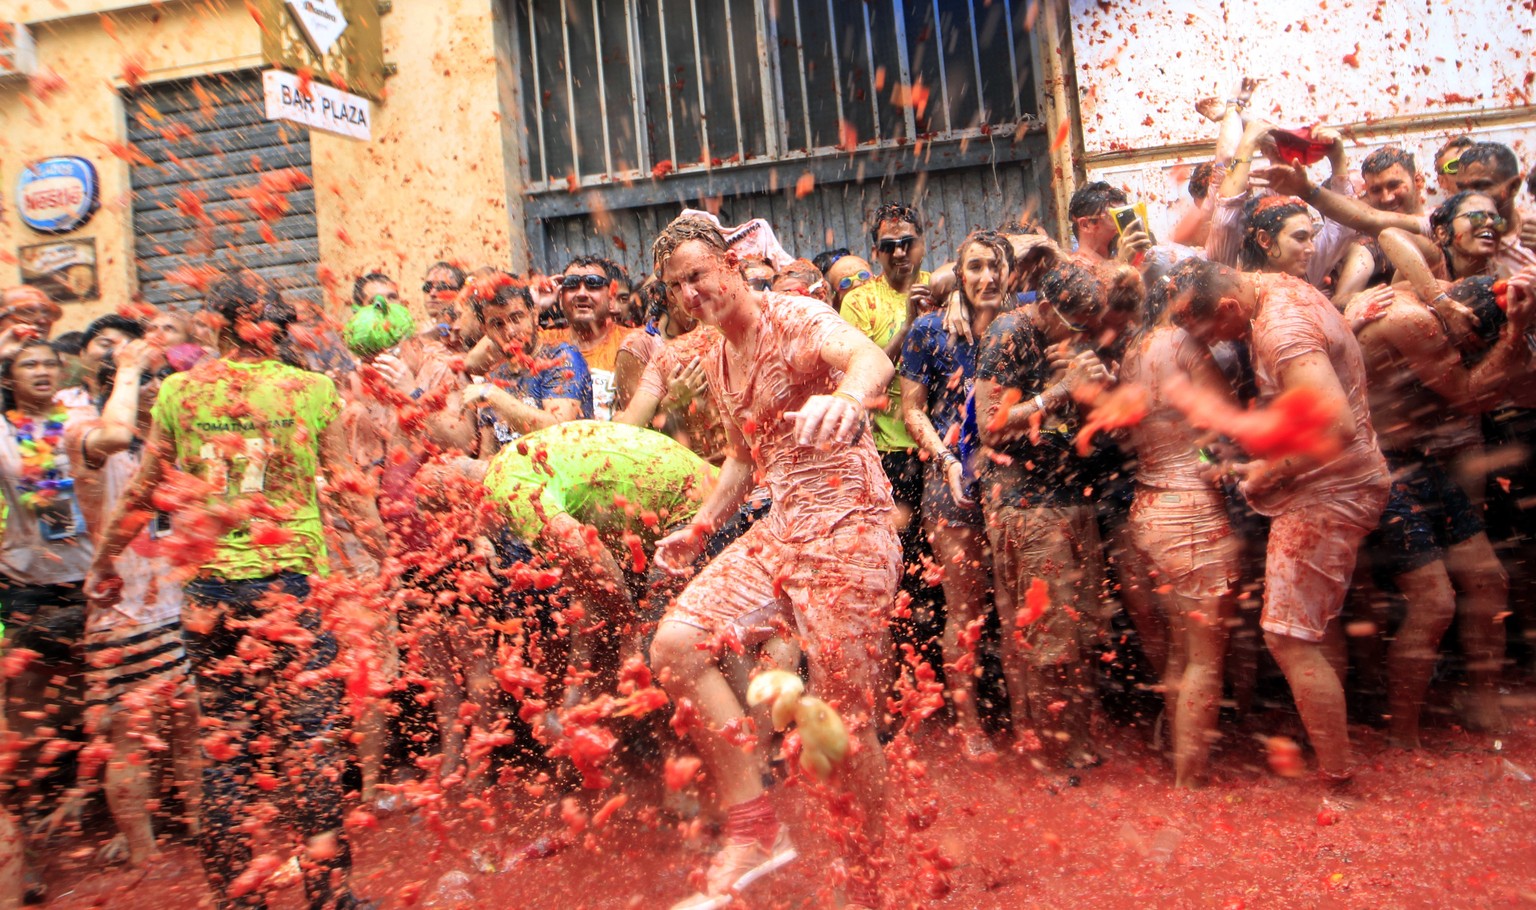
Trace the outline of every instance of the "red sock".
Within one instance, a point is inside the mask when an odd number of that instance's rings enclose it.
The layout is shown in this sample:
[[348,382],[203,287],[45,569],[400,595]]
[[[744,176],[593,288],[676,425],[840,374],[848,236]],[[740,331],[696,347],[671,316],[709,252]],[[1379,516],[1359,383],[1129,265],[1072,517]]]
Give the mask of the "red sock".
[[776,813],[766,794],[762,794],[754,799],[729,807],[727,811],[727,822],[725,832],[727,839],[739,841],[753,840],[766,845],[772,843],[777,837],[779,824]]

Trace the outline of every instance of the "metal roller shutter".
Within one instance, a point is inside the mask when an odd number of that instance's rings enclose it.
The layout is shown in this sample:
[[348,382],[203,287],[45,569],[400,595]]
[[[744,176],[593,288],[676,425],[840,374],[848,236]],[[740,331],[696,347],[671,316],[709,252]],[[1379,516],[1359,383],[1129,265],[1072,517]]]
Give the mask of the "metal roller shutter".
[[303,127],[265,119],[260,73],[240,72],[151,85],[124,94],[131,169],[136,262],[140,295],[148,303],[190,306],[200,300],[200,293],[188,282],[201,271],[239,265],[253,269],[275,285],[290,301],[321,299],[316,277],[319,249],[308,130]]

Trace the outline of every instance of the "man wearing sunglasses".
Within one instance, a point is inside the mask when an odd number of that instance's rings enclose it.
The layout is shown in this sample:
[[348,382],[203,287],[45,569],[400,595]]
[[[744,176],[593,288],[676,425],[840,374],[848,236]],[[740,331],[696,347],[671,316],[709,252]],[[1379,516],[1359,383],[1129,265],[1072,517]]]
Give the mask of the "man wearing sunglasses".
[[873,278],[871,264],[862,258],[850,254],[839,258],[824,271],[831,296],[832,305],[840,312],[845,298],[849,293],[868,284]]
[[465,273],[460,267],[445,261],[437,261],[429,267],[423,279],[422,290],[428,325],[422,335],[425,340],[438,342],[447,353],[461,355],[468,352],[482,338],[483,330],[466,307],[460,307],[458,298],[465,284]]
[[1436,152],[1435,167],[1438,186],[1441,194],[1448,198],[1459,191],[1457,180],[1461,152],[1473,145],[1474,141],[1465,135],[1455,137],[1448,141]]
[[[926,250],[920,216],[914,207],[888,202],[876,210],[871,238],[882,275],[845,295],[841,311],[842,317],[882,348],[894,364],[898,359],[914,320],[932,304],[928,289],[930,274],[920,268]],[[874,413],[873,425],[875,444],[893,486],[898,527],[904,529],[920,501],[922,468],[916,456],[917,445],[904,425],[898,377],[888,386],[886,407]]]
[[618,351],[631,330],[620,325],[614,320],[615,289],[622,276],[618,265],[603,257],[584,255],[571,260],[559,281],[560,304],[570,324],[570,340],[580,352],[591,372],[595,419],[606,420],[612,417],[615,392],[615,362]]

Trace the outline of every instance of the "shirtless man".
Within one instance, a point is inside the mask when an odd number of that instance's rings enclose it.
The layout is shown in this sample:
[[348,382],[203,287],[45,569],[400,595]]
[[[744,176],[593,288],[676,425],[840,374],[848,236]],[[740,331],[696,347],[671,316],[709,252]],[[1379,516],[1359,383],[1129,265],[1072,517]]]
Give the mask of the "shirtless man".
[[674,701],[689,699],[700,716],[689,732],[728,816],[724,847],[710,864],[705,892],[680,903],[676,908],[716,908],[730,901],[732,892],[793,859],[793,848],[762,788],[762,761],[722,735],[746,714],[715,659],[723,642],[763,625],[789,623],[802,633],[811,671],[811,689],[843,713],[852,743],[840,775],[853,792],[860,819],[849,861],[846,907],[879,907],[878,880],[874,865],[882,837],[885,764],[872,721],[886,645],[885,622],[900,572],[900,549],[890,519],[893,498],[867,427],[865,402],[876,398],[895,372],[880,348],[818,302],[749,290],[739,270],[739,256],[709,220],[685,217],[672,222],[654,242],[655,268],[681,306],[725,337],[703,360],[708,383],[725,419],[731,448],[719,478],[693,522],[658,543],[657,562],[674,569],[693,565],[711,531],[733,515],[759,469],[772,491],[773,509],[696,577],[663,616],[651,652],[659,677]]
[[[1502,617],[1508,606],[1508,581],[1486,534],[1479,508],[1451,478],[1446,466],[1458,453],[1457,441],[1477,437],[1477,414],[1497,406],[1509,377],[1528,370],[1529,349],[1524,338],[1533,318],[1530,273],[1511,280],[1507,323],[1493,346],[1474,366],[1467,367],[1434,312],[1407,289],[1391,290],[1386,314],[1357,330],[1367,368],[1372,420],[1393,477],[1388,503],[1372,542],[1373,559],[1388,573],[1407,603],[1407,614],[1388,654],[1392,744],[1405,748],[1418,747],[1419,715],[1442,637],[1457,609],[1456,589],[1462,591],[1464,610],[1462,635],[1473,686],[1465,720],[1474,728],[1497,733],[1507,729],[1498,701],[1497,682],[1503,649]],[[1362,294],[1345,313],[1352,323],[1365,320],[1374,301]],[[1471,284],[1452,289],[1452,297],[1468,299],[1477,292]]]
[[[1301,452],[1239,466],[1240,488],[1252,507],[1272,520],[1265,568],[1266,592],[1261,622],[1267,645],[1288,680],[1325,780],[1346,781],[1351,773],[1342,666],[1342,640],[1334,631],[1353,572],[1359,543],[1378,524],[1390,481],[1370,420],[1363,356],[1341,315],[1319,291],[1290,273],[1224,273],[1173,303],[1173,321],[1208,346],[1219,341],[1249,341],[1261,400],[1267,401],[1292,390],[1306,390],[1335,417],[1326,430],[1339,449],[1331,458]],[[1325,637],[1339,642],[1330,653]]]

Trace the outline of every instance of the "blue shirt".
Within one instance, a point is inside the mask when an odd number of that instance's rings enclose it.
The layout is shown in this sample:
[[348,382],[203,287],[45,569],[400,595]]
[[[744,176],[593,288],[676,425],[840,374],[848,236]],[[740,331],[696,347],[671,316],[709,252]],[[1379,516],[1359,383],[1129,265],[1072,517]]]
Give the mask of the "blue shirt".
[[927,412],[940,438],[953,448],[968,452],[973,446],[964,436],[964,427],[953,432],[961,434],[955,441],[951,437],[952,428],[963,423],[966,401],[974,385],[976,362],[976,344],[950,335],[942,328],[942,314],[936,311],[921,316],[913,324],[904,345],[901,357],[901,377],[924,385],[928,391]]
[[[514,374],[506,363],[488,373],[487,379],[504,387],[508,392],[531,406],[543,409],[547,401],[554,399],[574,400],[580,403],[582,419],[593,419],[594,413],[592,376],[586,362],[577,348],[566,341],[556,345],[547,345],[538,349],[533,356],[534,368],[531,372]],[[494,428],[497,439],[503,445],[516,439],[518,434],[486,412],[482,414]]]

